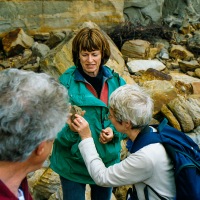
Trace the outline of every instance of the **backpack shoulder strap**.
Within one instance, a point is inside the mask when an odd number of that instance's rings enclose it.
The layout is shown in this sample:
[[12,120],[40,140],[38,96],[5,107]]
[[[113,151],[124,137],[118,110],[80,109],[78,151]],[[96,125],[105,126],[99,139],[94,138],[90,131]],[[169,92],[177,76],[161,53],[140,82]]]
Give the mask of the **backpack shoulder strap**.
[[198,145],[187,135],[183,132],[182,132],[167,124],[167,119],[164,119],[161,123],[157,128],[159,134],[162,142],[165,147],[168,153],[168,147],[172,146],[170,147],[174,149],[177,151],[182,152],[183,152],[199,162],[200,162],[200,150]]
[[145,197],[146,200],[149,200],[148,189],[149,187],[160,199],[161,200],[168,200],[162,196],[155,191],[151,186],[147,185],[146,185],[144,189],[144,193]]
[[168,121],[165,117],[162,122],[158,125],[155,125],[157,130],[158,130],[159,133],[161,133],[164,128],[168,123]]
[[155,131],[154,133],[153,130],[151,127],[147,126],[146,126],[138,135],[134,142],[132,142],[132,145],[129,149],[130,152],[133,153],[134,153],[145,146],[149,145],[150,144],[156,143],[160,143],[161,141],[159,134],[158,135]]

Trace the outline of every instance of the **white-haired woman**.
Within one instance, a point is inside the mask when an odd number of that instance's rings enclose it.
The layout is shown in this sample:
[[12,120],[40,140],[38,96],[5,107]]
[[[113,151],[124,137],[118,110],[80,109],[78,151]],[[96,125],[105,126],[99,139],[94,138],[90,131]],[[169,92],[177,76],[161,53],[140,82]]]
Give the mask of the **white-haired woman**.
[[[79,148],[83,157],[89,172],[91,176],[97,184],[106,187],[111,186],[115,187],[130,184],[135,186],[138,200],[145,200],[144,188],[147,185],[154,189],[148,188],[149,198],[151,200],[161,199],[155,194],[155,191],[164,198],[169,199],[173,199],[175,195],[175,184],[173,170],[173,166],[162,144],[158,143],[151,144],[144,147],[134,153],[132,153],[125,159],[118,164],[108,167],[106,167],[98,155],[91,134],[88,123],[83,117],[77,115],[73,125],[79,133],[82,140],[79,146]],[[153,104],[152,100],[150,97],[144,90],[136,84],[132,85],[127,84],[116,89],[110,96],[110,113],[109,118],[117,130],[127,135],[131,141],[135,141],[142,134],[152,129],[149,125],[151,118],[152,120]]]

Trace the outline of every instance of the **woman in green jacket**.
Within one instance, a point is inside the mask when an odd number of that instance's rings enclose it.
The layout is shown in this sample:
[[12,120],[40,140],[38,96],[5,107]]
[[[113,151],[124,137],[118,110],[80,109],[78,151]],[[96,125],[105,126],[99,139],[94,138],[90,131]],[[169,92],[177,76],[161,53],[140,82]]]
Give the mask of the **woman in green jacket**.
[[[67,88],[71,104],[81,107],[85,112],[84,117],[89,123],[98,153],[107,167],[120,161],[120,151],[121,149],[120,142],[123,138],[122,134],[116,131],[108,118],[107,118],[109,110],[108,108],[109,104],[108,100],[111,93],[120,86],[126,84],[124,80],[116,73],[108,67],[104,65],[108,60],[110,56],[110,49],[108,41],[98,29],[92,28],[83,28],[75,37],[72,44],[72,53],[75,66],[73,66],[61,75],[60,82]],[[63,200],[85,200],[85,188],[86,184],[90,184],[91,190],[91,200],[110,200],[112,191],[112,188],[101,187],[96,185],[90,176],[85,165],[82,157],[78,148],[78,145],[81,140],[78,133],[74,131],[71,125],[71,121],[69,121],[58,134],[55,141],[51,157],[51,168],[60,175],[63,193]]]

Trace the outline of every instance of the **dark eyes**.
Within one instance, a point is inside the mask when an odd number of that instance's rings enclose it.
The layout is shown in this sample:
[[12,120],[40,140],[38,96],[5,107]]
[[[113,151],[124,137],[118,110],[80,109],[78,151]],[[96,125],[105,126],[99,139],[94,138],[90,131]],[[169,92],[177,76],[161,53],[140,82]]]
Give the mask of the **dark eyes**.
[[[84,57],[88,56],[88,54],[82,54],[83,58]],[[97,54],[92,54],[92,56],[96,57],[97,56],[99,55]]]

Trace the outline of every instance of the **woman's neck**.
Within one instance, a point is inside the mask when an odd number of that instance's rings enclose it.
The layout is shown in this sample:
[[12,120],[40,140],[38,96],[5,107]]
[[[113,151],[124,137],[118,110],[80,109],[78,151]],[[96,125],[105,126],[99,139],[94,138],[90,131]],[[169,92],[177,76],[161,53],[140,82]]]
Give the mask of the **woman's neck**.
[[131,129],[130,132],[129,138],[133,141],[134,141],[140,132],[140,130],[138,129]]

